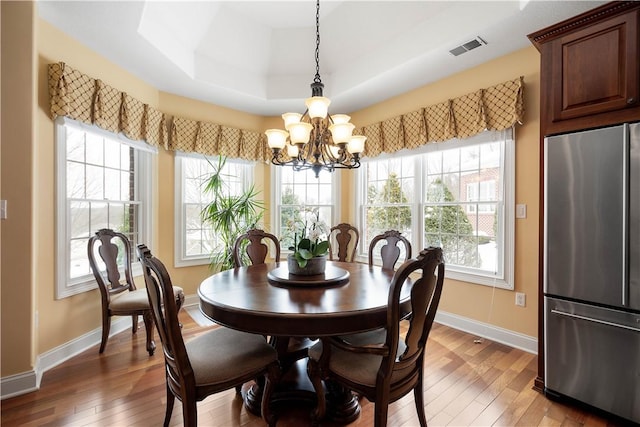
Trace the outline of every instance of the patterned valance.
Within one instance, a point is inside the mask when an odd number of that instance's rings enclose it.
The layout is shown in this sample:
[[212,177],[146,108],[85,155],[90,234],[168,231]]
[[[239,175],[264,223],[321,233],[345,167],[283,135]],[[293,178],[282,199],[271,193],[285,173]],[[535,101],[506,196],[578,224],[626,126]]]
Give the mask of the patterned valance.
[[503,130],[522,122],[524,111],[523,91],[524,87],[523,77],[509,81],[456,98],[357,129],[354,133],[367,136],[364,155],[374,157],[382,153],[390,153],[405,149],[412,149],[428,143],[448,140],[454,138],[466,138],[480,133],[486,130]]
[[[254,161],[270,161],[271,155],[264,133],[178,117],[173,117],[168,127],[169,118],[159,111],[106,84],[100,80],[89,77],[61,62],[49,65],[49,81],[51,117],[66,116],[85,123],[93,124],[115,133],[121,132],[131,139],[147,141],[151,145],[162,146],[169,150],[201,153],[207,155],[220,155]],[[524,87],[523,77],[497,85],[357,129],[353,133],[368,136],[363,156],[372,157],[405,149],[412,149],[428,143],[472,136],[487,130],[503,130],[522,122],[524,111],[523,91]]]
[[232,158],[238,158],[253,161],[266,161],[272,158],[266,144],[266,138],[264,134],[253,131],[239,129],[213,123],[196,121],[179,117],[175,117],[171,123],[168,148],[170,150],[176,151],[195,152],[207,155],[220,155]]
[[100,80],[89,77],[63,63],[49,64],[49,69],[50,112],[53,119],[59,116],[65,116],[89,124],[94,124],[106,130],[116,133],[121,132],[132,140],[142,140],[154,146],[165,146],[167,141],[167,134],[164,114],[155,109],[108,85]]

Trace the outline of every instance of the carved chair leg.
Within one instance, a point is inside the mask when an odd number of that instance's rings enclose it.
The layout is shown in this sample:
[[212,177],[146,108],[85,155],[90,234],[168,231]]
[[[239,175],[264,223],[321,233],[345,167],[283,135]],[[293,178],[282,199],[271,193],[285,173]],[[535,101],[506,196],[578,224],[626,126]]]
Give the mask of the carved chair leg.
[[326,399],[324,386],[322,380],[320,367],[318,362],[313,359],[309,359],[307,365],[308,376],[315,390],[317,399],[317,405],[311,413],[312,426],[318,426],[325,416],[326,412]]
[[167,404],[163,426],[168,427],[174,406],[175,398],[167,383],[166,390],[167,400]]
[[374,427],[387,427],[388,407],[388,402],[376,402],[375,404],[374,413],[375,411]]
[[182,404],[183,410],[183,427],[197,427],[197,407],[195,397],[194,395],[192,399],[187,399],[183,398]]
[[143,316],[143,320],[145,325],[146,333],[146,349],[150,356],[153,355],[156,347],[155,343],[153,339],[153,327],[154,329],[152,313],[148,309]]
[[103,311],[102,318],[102,334],[101,343],[99,351],[100,354],[103,353],[106,347],[107,341],[109,337],[111,318],[107,312]]
[[138,329],[138,315],[132,315],[132,334],[136,334]]
[[423,379],[422,375],[420,375],[417,383],[414,388],[414,399],[417,413],[420,424],[421,427],[427,427],[427,423],[425,413],[424,400],[423,383]]

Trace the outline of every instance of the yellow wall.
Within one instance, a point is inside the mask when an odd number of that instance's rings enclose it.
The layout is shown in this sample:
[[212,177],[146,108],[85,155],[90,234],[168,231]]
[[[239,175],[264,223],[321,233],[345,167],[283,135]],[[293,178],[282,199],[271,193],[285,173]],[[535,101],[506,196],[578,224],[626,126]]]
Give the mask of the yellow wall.
[[[54,153],[53,124],[48,112],[47,63],[62,61],[90,76],[97,78],[166,113],[238,127],[257,130],[281,126],[279,118],[260,117],[160,92],[36,17],[32,2],[2,2],[2,199],[9,199],[9,220],[2,220],[2,370],[0,375],[4,377],[33,369],[36,356],[100,327],[99,295],[95,290],[58,301],[54,299],[54,182]],[[524,75],[526,86],[526,126],[517,127],[516,202],[528,204],[528,218],[516,221],[516,290],[527,293],[527,308],[515,307],[513,292],[448,281],[441,305],[443,310],[536,337],[536,313],[538,206],[538,54],[533,48],[528,48],[350,115],[356,125],[365,125]],[[157,178],[155,189],[153,251],[165,260],[174,282],[184,287],[187,294],[194,294],[199,283],[209,273],[208,266],[173,269],[174,213],[174,154],[161,149],[157,159]],[[342,221],[355,222],[353,174],[342,172]],[[268,165],[257,165],[256,181],[268,205],[270,194]],[[32,324],[37,311],[40,321],[38,327]]]

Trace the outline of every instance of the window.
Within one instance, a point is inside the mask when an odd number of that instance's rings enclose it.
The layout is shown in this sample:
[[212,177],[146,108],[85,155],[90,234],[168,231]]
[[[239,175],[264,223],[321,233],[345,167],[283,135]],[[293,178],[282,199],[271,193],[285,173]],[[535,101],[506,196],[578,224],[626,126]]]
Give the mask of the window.
[[363,232],[363,243],[360,247],[360,256],[364,258],[372,237],[388,229],[400,230],[412,243],[415,256],[420,247],[441,246],[444,251],[448,277],[467,281],[513,289],[513,213],[514,145],[510,132],[486,132],[472,138],[429,144],[419,149],[365,160],[359,174],[359,199],[361,203],[360,227]]
[[[410,156],[367,161],[363,166],[363,172],[366,176],[366,198],[363,206],[365,227],[362,227],[362,243],[358,246],[362,257],[366,257],[370,242],[375,236],[392,229],[399,231],[411,242],[414,228],[412,211],[414,202],[416,180],[415,173],[415,160]],[[405,258],[404,248],[401,244],[400,260]],[[375,252],[373,256],[379,256],[379,252]]]
[[[206,183],[218,162],[218,157],[210,157],[199,154],[176,153],[175,160],[175,188],[176,206],[175,219],[176,223],[175,232],[175,265],[179,267],[192,265],[209,264],[212,251],[219,245],[217,239],[210,225],[202,221],[201,213],[204,207],[212,201],[212,195],[204,191]],[[248,189],[253,182],[253,164],[245,161],[227,159],[222,170],[226,189],[230,195],[238,195]]]
[[300,211],[317,210],[321,221],[323,221],[330,227],[335,224],[339,213],[335,208],[337,197],[336,197],[339,178],[336,172],[321,171],[317,179],[312,170],[296,171],[289,167],[272,167],[272,179],[274,183],[273,204],[276,215],[272,214],[272,219],[274,234],[281,238],[281,249],[285,252],[293,243],[293,234],[291,222],[300,217]]
[[[466,202],[495,202],[496,187],[496,183],[495,179],[490,181],[472,182],[466,184]],[[495,203],[469,203],[467,206],[467,213],[495,213]],[[496,173],[498,169],[494,169],[488,173]]]
[[[87,240],[100,228],[109,228],[122,232],[130,239],[134,251],[137,243],[151,244],[149,226],[152,175],[151,170],[151,153],[156,150],[143,142],[131,141],[121,135],[114,134],[96,127],[65,118],[58,118],[56,122],[57,178],[57,253],[56,298],[64,298],[96,287],[87,258]],[[137,259],[134,252],[131,260]],[[137,271],[142,272],[137,264]]]

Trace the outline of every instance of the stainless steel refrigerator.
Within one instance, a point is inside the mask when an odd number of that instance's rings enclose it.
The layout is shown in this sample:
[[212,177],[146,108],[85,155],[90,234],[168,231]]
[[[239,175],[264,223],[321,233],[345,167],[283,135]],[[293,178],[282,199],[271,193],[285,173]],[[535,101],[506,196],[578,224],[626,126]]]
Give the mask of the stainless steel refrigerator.
[[545,388],[549,394],[567,396],[640,424],[640,123],[635,123],[545,138],[544,295]]

